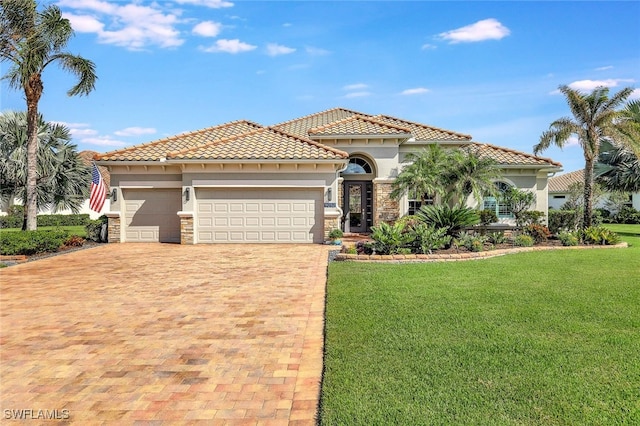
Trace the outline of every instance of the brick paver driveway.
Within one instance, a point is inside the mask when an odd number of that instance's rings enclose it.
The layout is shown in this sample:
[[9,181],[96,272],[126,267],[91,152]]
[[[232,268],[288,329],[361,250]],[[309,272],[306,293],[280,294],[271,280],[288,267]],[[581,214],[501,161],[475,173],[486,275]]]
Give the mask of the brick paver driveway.
[[3,422],[18,416],[30,418],[58,417],[82,424],[181,424],[201,422],[211,424],[314,424],[322,369],[323,319],[327,256],[326,245],[212,245],[112,244],[1,269],[0,331],[1,345],[0,393]]

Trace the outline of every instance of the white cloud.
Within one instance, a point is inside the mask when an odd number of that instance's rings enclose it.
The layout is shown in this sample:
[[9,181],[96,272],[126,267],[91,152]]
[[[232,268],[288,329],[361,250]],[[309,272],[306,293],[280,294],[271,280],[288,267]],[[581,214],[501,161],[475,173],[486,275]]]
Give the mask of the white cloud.
[[269,43],[267,46],[267,54],[270,56],[276,56],[290,54],[296,51],[296,49],[274,43]]
[[369,86],[367,84],[361,83],[354,83],[356,84],[352,84],[344,86],[343,85],[343,90],[349,91],[354,90],[358,90],[365,89]]
[[640,100],[640,89],[635,89],[629,97],[628,100]]
[[349,98],[366,97],[371,95],[371,93],[366,91],[362,91],[358,92],[355,92],[349,93],[344,96],[344,98]]
[[594,70],[598,71],[602,71],[609,70],[615,68],[612,66],[602,66],[604,67],[599,67]]
[[250,51],[256,49],[257,46],[252,45],[242,42],[238,39],[234,39],[230,40],[226,39],[221,39],[216,41],[214,45],[207,48],[201,47],[200,49],[205,52],[210,53],[228,53],[235,54]]
[[510,34],[510,30],[498,21],[495,19],[491,18],[489,19],[482,20],[473,24],[456,29],[441,33],[438,36],[442,39],[447,40],[451,43],[474,42],[489,40],[499,40],[509,35]]
[[324,49],[310,46],[308,46],[304,48],[308,54],[314,56],[320,56],[327,55],[331,53],[329,50]]
[[198,6],[202,6],[215,9],[219,8],[223,8],[232,7],[234,3],[222,0],[173,0],[180,4],[189,4]]
[[[632,83],[635,81],[631,79],[607,79],[603,80],[581,80],[573,82],[567,85],[571,88],[575,90],[587,91],[591,91],[598,87],[607,87],[612,88],[617,86],[622,83]],[[558,91],[553,93],[559,93]]]
[[199,36],[206,37],[215,37],[221,32],[222,28],[222,24],[216,22],[210,21],[199,22],[192,30],[192,33]]
[[130,127],[114,132],[115,135],[123,137],[130,136],[137,136],[151,134],[155,134],[157,129],[153,128],[134,127]]
[[426,43],[427,44],[422,45],[421,49],[424,50],[431,50],[436,49],[436,47],[435,45]]
[[96,33],[99,43],[112,44],[132,50],[141,50],[150,46],[154,45],[164,48],[170,48],[182,45],[185,41],[180,36],[180,31],[175,27],[180,23],[177,12],[171,13],[164,12],[157,3],[151,3],[147,6],[131,3],[122,5],[110,2],[98,0],[59,0],[58,5],[62,8],[69,8],[75,10],[71,12],[64,12],[63,16],[69,19],[73,28],[81,32]]
[[416,88],[407,89],[401,92],[402,95],[414,95],[428,93],[430,90],[426,88],[420,87]]
[[564,146],[567,147],[578,146],[580,145],[579,140],[575,135],[571,135],[567,140]]

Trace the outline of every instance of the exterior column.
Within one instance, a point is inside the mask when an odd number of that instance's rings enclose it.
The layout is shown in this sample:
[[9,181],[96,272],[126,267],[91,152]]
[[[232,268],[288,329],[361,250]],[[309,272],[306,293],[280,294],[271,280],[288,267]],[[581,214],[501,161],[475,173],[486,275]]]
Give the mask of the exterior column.
[[109,212],[104,214],[108,217],[108,226],[107,230],[108,238],[108,243],[121,243],[121,220],[119,212]]
[[180,227],[181,245],[194,245],[194,230],[193,226],[194,222],[193,213],[191,212],[178,212],[180,219]]
[[395,221],[399,218],[399,204],[397,200],[392,199],[390,195],[392,191],[392,184],[394,180],[388,179],[374,179],[373,184],[374,199],[373,214],[373,225],[378,226],[381,222],[391,223]]

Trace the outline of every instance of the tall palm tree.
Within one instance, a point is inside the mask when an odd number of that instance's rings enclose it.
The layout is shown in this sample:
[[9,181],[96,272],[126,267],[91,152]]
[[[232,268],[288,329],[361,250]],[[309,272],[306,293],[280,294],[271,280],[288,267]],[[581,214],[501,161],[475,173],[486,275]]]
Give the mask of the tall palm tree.
[[[75,145],[70,143],[71,138],[68,130],[64,125],[48,123],[39,114],[37,131],[38,143],[38,154],[37,203],[41,210],[48,209],[55,211],[62,209],[69,209],[76,213],[88,196],[91,171],[78,155]],[[0,197],[5,202],[10,202],[15,198],[26,201],[26,168],[27,156],[26,113],[9,111],[0,115]]]
[[634,89],[626,88],[610,97],[608,87],[598,87],[588,94],[586,94],[562,84],[559,89],[564,95],[573,116],[572,118],[564,117],[556,120],[550,124],[550,128],[541,135],[539,143],[534,146],[534,153],[538,154],[553,145],[563,148],[572,136],[576,136],[582,149],[585,162],[584,175],[584,214],[583,227],[591,227],[593,206],[592,198],[594,175],[594,165],[598,157],[601,143],[608,140],[626,140],[625,126],[619,119],[619,112],[615,109],[623,104],[632,93]]
[[25,206],[27,213],[27,229],[32,230],[36,229],[37,202],[38,138],[38,105],[44,89],[42,73],[49,64],[58,62],[63,69],[76,75],[79,81],[67,92],[69,96],[89,94],[95,87],[96,76],[94,63],[81,57],[63,51],[73,34],[73,30],[68,19],[63,18],[59,6],[49,5],[39,12],[35,0],[3,0],[0,4],[0,60],[9,62],[10,66],[3,78],[7,79],[11,88],[24,91],[27,107],[27,152],[26,195]]

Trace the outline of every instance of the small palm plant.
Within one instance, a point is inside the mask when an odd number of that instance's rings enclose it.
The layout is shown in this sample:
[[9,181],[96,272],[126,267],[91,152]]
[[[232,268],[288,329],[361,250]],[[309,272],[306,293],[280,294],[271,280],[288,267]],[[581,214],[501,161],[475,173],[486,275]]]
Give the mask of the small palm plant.
[[478,224],[480,220],[477,210],[467,207],[457,205],[453,207],[446,204],[434,205],[422,206],[416,214],[424,223],[437,229],[442,228],[446,228],[446,234],[454,238],[458,236],[461,231],[466,227]]

